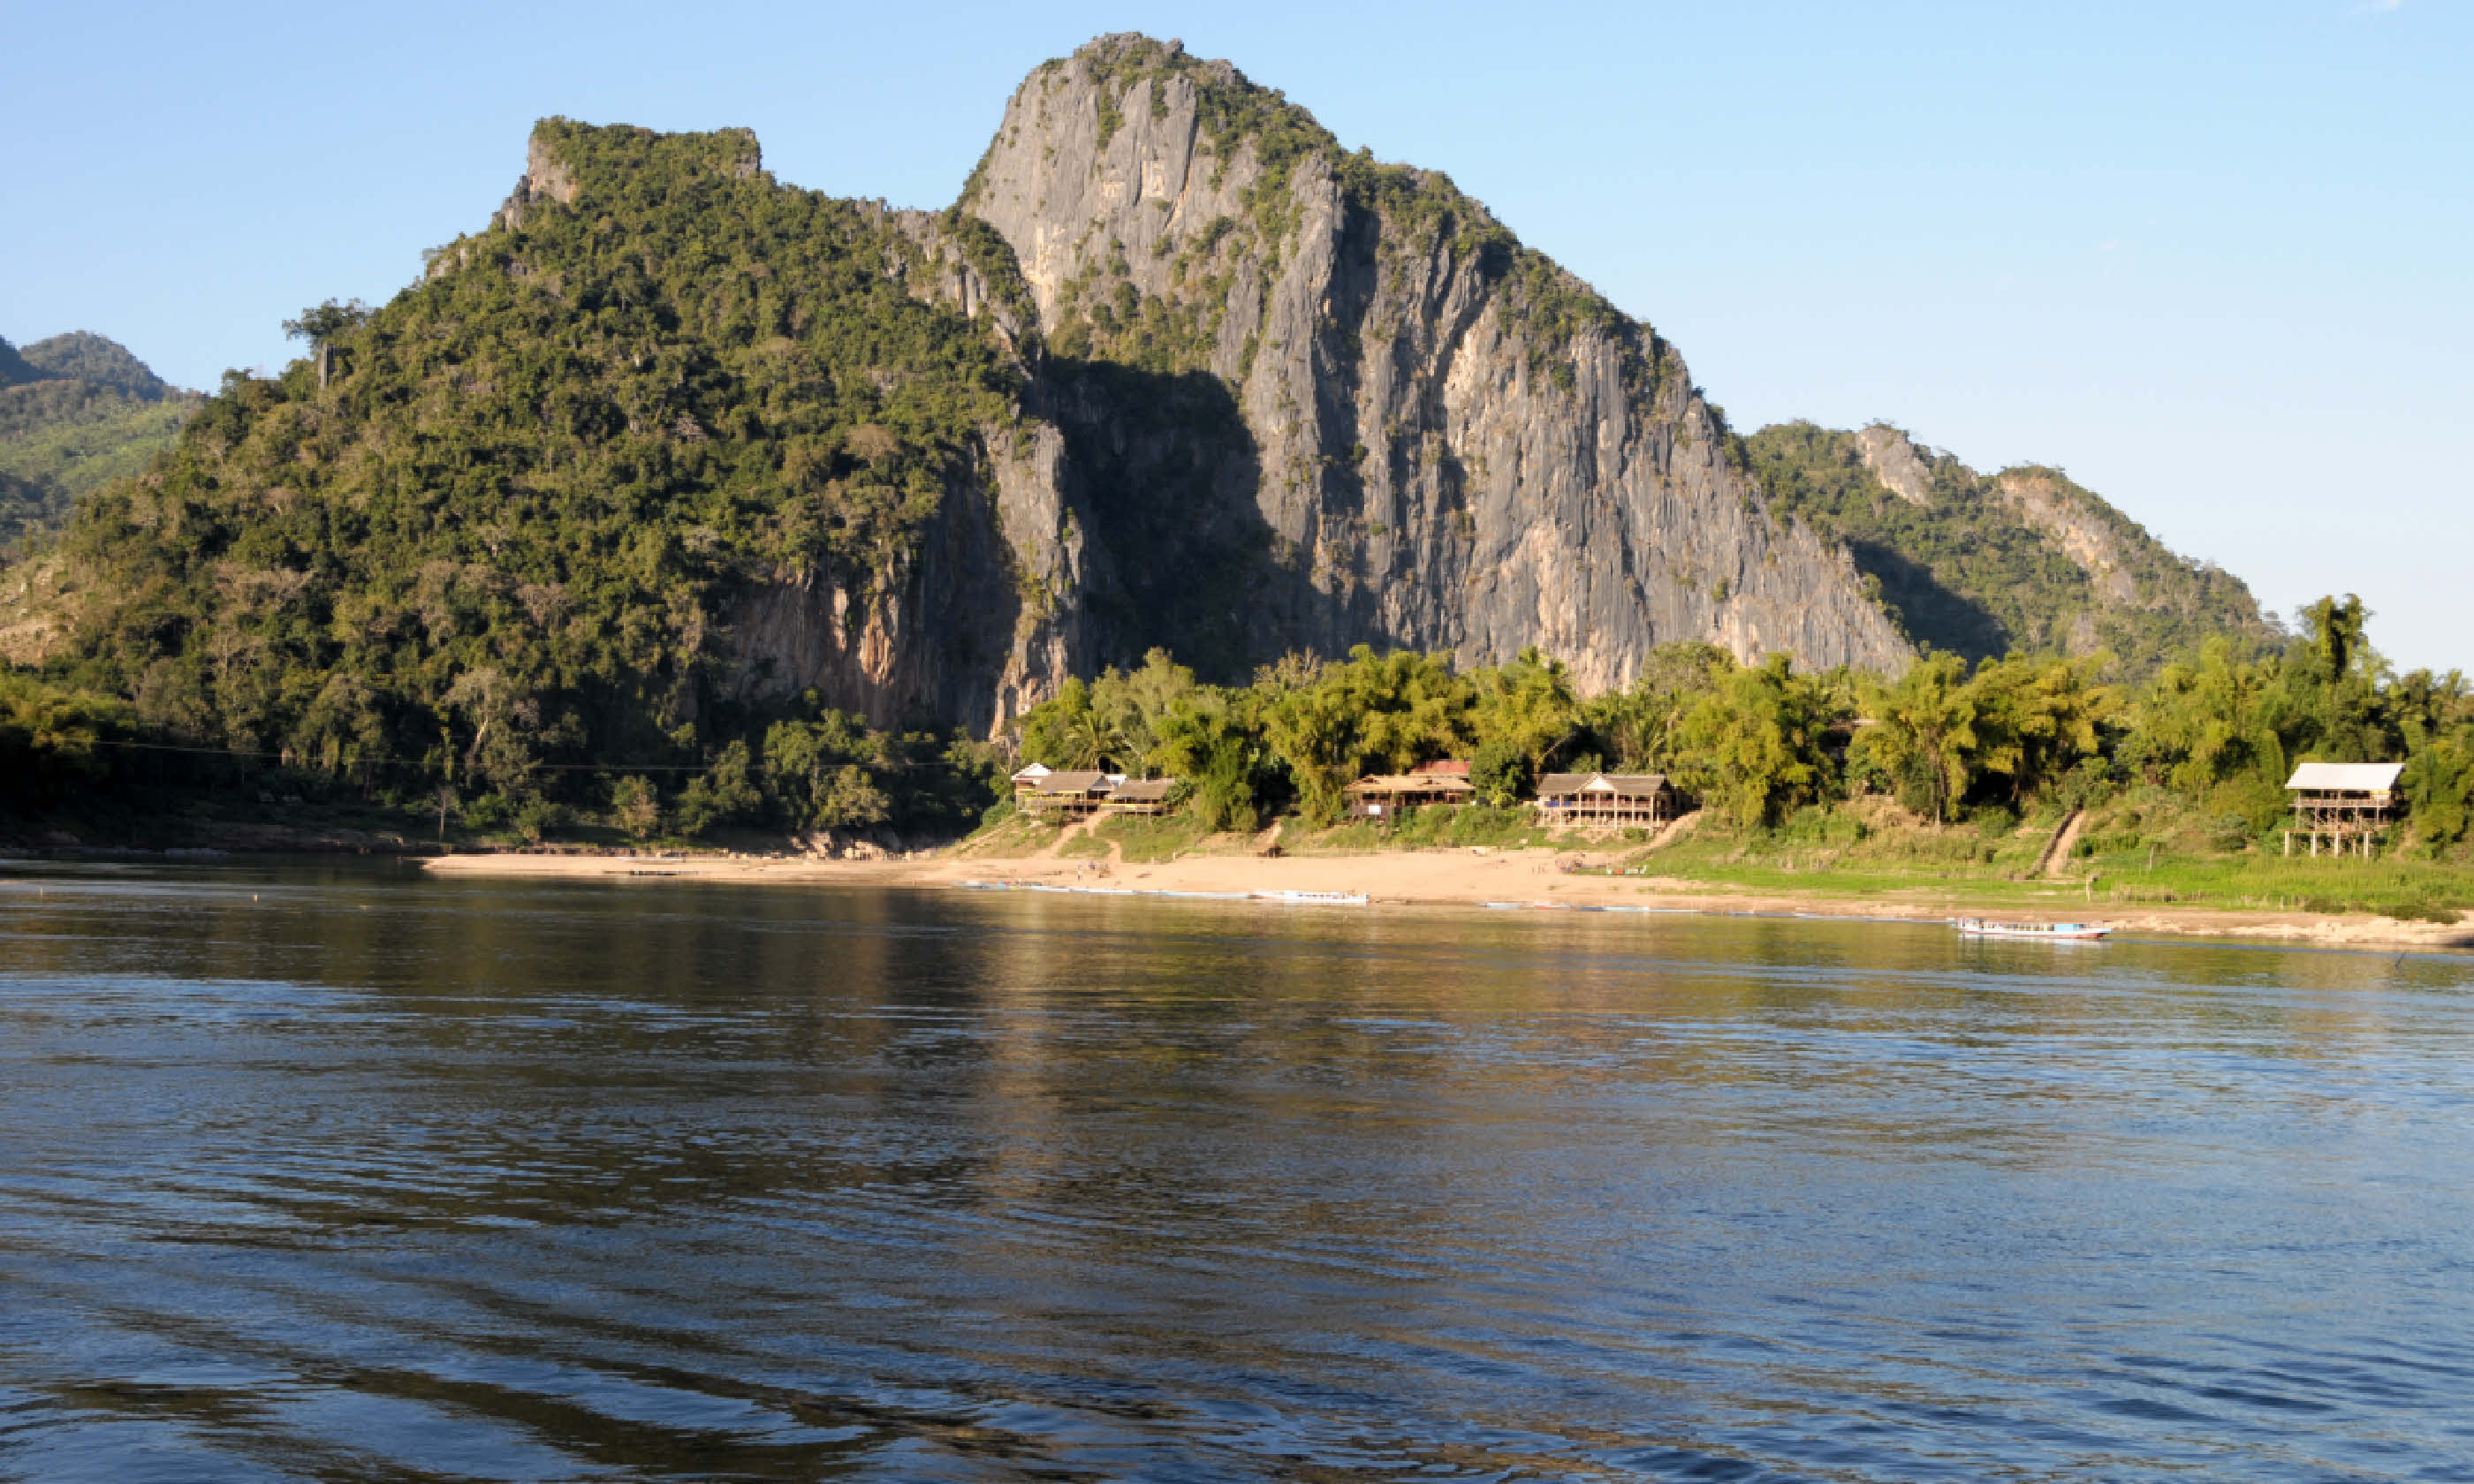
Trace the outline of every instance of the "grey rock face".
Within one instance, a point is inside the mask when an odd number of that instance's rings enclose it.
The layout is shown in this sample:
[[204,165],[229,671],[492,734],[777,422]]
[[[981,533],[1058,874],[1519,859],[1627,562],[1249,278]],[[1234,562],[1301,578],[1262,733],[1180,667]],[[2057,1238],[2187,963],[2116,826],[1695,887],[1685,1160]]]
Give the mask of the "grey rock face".
[[1089,586],[1081,543],[1063,504],[1062,440],[1055,428],[1029,421],[1021,429],[983,429],[981,458],[952,486],[910,565],[858,590],[811,575],[758,584],[732,607],[720,643],[731,663],[731,690],[741,699],[767,701],[814,689],[828,706],[859,712],[879,728],[930,717],[989,734],[1051,694],[1067,676],[1091,673],[1100,663],[1076,609],[1064,598]]
[[[1895,669],[1911,652],[1870,601],[1845,550],[1770,514],[1672,348],[1516,242],[1444,178],[1346,156],[1310,119],[1219,63],[1140,37],[1108,37],[1026,80],[957,211],[885,213],[918,251],[899,272],[910,293],[979,320],[1016,356],[1026,394],[1015,424],[989,429],[915,560],[861,594],[811,580],[761,585],[728,617],[736,688],[749,697],[814,690],[883,724],[926,712],[983,730],[1002,727],[1074,676],[1164,646],[1212,679],[1234,679],[1293,650],[1334,656],[1358,643],[1450,651],[1466,663],[1497,662],[1533,644],[1567,661],[1586,689],[1625,683],[1656,643],[1710,639],[1747,659],[1783,649],[1807,665]],[[549,189],[549,171],[530,161],[521,200]]]
[[2010,469],[1999,475],[1993,487],[2023,523],[2046,537],[2088,575],[2100,601],[2115,607],[2128,607],[2141,601],[2137,586],[2127,570],[2114,526],[2087,503],[2084,492],[2066,488],[2063,482],[2039,469]]
[[[1308,117],[1235,73],[1141,37],[1112,36],[1034,73],[1017,92],[962,204],[1001,232],[1018,259],[1050,352],[1036,370],[1038,412],[1065,430],[1084,538],[1127,574],[1185,567],[1197,581],[1243,568],[1241,603],[1225,613],[1190,591],[1091,593],[1093,641],[1114,657],[1154,642],[1261,661],[1293,647],[1332,654],[1358,642],[1452,651],[1466,662],[1500,661],[1532,643],[1568,660],[1586,686],[1621,684],[1658,642],[1710,639],[1748,658],[1784,649],[1807,665],[1894,668],[1910,655],[1838,547],[1771,516],[1673,348],[1516,241],[1443,177],[1345,156]],[[1179,397],[1195,417],[1149,419],[1109,403]],[[1174,515],[1131,531],[1108,493]]]
[[1904,432],[1889,425],[1876,423],[1861,430],[1856,436],[1863,462],[1884,488],[1911,503],[1923,506],[1931,504],[1931,470],[1927,461]]

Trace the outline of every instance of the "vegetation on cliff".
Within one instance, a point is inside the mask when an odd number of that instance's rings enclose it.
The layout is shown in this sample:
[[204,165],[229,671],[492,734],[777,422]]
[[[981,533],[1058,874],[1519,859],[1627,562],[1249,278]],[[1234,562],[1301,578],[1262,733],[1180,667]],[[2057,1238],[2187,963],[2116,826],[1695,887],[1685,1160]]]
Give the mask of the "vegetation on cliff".
[[744,132],[673,135],[549,120],[534,137],[540,172],[488,228],[439,250],[424,280],[376,311],[324,304],[295,323],[312,353],[271,379],[232,373],[155,465],[81,501],[59,552],[83,598],[71,638],[48,664],[55,679],[83,692],[128,698],[138,722],[181,741],[264,754],[377,784],[444,779],[506,808],[593,802],[589,770],[693,767],[798,710],[737,706],[714,682],[714,635],[728,597],[744,583],[819,575],[864,597],[899,580],[924,524],[979,458],[981,430],[1016,415],[1017,370],[984,326],[910,295],[903,280],[918,251],[876,207],[775,185]]
[[2221,635],[2246,655],[2270,647],[2276,636],[2244,584],[2218,568],[2185,562],[2100,498],[2052,468],[2024,467],[1983,476],[1946,453],[1920,453],[1922,487],[1911,496],[1893,491],[1866,462],[1861,434],[1797,422],[1767,427],[1745,441],[1746,454],[1775,507],[1848,546],[1883,606],[1919,645],[1975,660],[2014,652],[2050,654],[2109,652],[2122,678],[2150,675],[2171,656]]

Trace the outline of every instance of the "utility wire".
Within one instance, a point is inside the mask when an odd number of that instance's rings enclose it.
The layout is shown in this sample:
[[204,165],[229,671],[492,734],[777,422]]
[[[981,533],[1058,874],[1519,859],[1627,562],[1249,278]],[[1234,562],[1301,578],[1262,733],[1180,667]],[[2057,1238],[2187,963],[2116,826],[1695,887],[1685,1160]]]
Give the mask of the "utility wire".
[[[280,761],[286,754],[279,752],[158,744],[96,738],[88,741],[86,746],[206,755],[275,759]],[[705,773],[710,764],[625,764],[533,763],[529,770],[604,773]],[[898,770],[917,768],[958,768],[963,766],[947,759],[934,758],[872,764],[876,768]],[[351,766],[384,766],[428,768],[428,763],[391,758],[372,758],[354,757]]]

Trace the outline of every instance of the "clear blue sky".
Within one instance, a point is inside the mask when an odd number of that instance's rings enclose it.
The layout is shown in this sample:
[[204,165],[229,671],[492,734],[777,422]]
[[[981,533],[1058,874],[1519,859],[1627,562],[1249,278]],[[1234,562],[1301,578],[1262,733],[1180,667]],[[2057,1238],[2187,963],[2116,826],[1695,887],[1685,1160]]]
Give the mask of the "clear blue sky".
[[327,296],[383,300],[413,278],[421,249],[480,226],[518,175],[529,123],[546,113],[676,129],[752,125],[783,180],[928,207],[950,202],[1026,70],[1110,29],[1176,36],[1311,108],[1347,145],[1448,172],[1517,231],[1671,337],[1740,428],[1801,416],[1838,426],[1885,418],[1985,468],[2032,459],[2061,465],[2179,549],[2233,569],[2284,613],[2325,590],[2359,590],[2375,611],[2374,640],[2402,664],[2474,667],[2474,15],[2438,0],[2309,0],[2181,6],[1540,5],[766,5],[81,6],[0,0],[12,132],[0,190],[0,331],[18,343],[72,327],[106,332],[186,385],[287,357],[277,322]]

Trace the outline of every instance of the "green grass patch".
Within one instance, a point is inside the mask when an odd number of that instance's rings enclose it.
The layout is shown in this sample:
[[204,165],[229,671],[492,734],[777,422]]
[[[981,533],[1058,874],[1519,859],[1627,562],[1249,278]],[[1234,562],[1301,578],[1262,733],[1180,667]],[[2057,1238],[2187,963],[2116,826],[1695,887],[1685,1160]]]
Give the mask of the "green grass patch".
[[1290,852],[1320,855],[1371,853],[1389,850],[1482,846],[1508,849],[1578,844],[1570,837],[1557,838],[1536,825],[1528,809],[1497,808],[1484,804],[1428,806],[1409,810],[1395,822],[1357,820],[1305,836],[1284,834],[1282,844]]
[[2116,908],[2177,905],[2216,909],[2373,914],[2420,921],[2450,922],[2474,909],[2474,871],[2462,864],[2399,856],[2373,860],[2288,858],[2253,844],[2218,851],[2196,843],[2209,833],[2180,818],[2151,818],[2104,835],[2094,853],[2074,853],[2058,878],[2029,874],[2051,831],[2012,826],[2005,815],[1944,828],[1856,819],[1852,805],[1807,812],[1779,829],[1731,834],[1711,827],[1665,849],[1635,854],[1623,864],[1646,874],[1749,893],[1853,898],[1925,895],[1974,906],[2058,909],[2071,902]]

